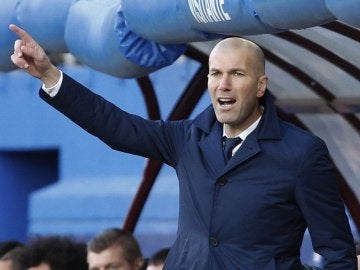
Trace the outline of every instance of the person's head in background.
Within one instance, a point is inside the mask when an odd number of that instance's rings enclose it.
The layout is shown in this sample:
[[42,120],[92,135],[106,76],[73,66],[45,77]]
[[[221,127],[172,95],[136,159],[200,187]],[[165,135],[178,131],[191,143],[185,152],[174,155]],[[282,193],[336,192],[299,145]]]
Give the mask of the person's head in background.
[[0,259],[0,270],[26,270],[27,262],[26,258],[25,247],[20,243],[17,245],[12,246],[12,248],[5,253],[1,253],[3,254]]
[[89,266],[89,270],[105,270],[109,269],[124,270],[139,270],[143,267],[144,261],[140,247],[136,239],[131,233],[121,229],[115,228],[111,228],[102,232],[93,238],[88,244],[88,250],[87,259]]
[[21,242],[14,240],[8,240],[10,241],[6,241],[0,242],[0,258],[10,251],[20,246],[24,246],[23,245]]
[[29,242],[26,247],[26,254],[28,262],[28,266],[27,270],[87,270],[88,266],[86,260],[86,256],[87,252],[85,243],[78,242],[68,237],[62,236],[41,236],[43,237],[38,237]]
[[146,270],[162,270],[167,256],[170,249],[168,248],[164,248],[156,252],[149,258],[148,263]]

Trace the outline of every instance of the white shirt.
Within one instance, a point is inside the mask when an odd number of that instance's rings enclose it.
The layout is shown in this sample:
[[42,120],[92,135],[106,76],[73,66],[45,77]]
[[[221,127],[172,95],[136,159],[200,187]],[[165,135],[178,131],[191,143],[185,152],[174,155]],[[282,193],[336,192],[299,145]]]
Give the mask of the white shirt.
[[59,91],[63,80],[63,74],[61,70],[60,71],[60,76],[59,81],[53,86],[48,88],[47,89],[43,83],[42,88],[50,97],[54,97]]
[[[232,153],[232,157],[240,147],[241,146],[243,142],[250,133],[255,130],[261,119],[262,115],[258,118],[258,119],[245,130],[236,136],[234,137],[240,137],[242,141],[238,145],[233,148]],[[228,137],[225,131],[225,127],[223,125],[223,137]]]

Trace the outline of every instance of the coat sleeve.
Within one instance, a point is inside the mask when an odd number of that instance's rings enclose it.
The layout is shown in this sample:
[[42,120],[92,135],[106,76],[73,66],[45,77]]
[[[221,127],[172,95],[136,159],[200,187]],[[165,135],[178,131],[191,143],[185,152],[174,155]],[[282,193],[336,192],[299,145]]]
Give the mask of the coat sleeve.
[[138,116],[127,113],[108,101],[88,89],[64,73],[64,78],[60,90],[56,96],[52,98],[47,95],[43,90],[40,90],[40,97],[75,123],[91,134],[97,137],[113,149],[129,153],[159,160],[172,166],[176,163],[177,149],[181,149],[182,128],[184,121],[165,122],[160,120],[156,121],[148,120]]
[[295,194],[297,202],[305,218],[312,241],[315,252],[321,255],[325,261],[324,269],[329,270],[343,269],[349,270],[353,270],[357,269],[357,264],[354,240],[351,231],[345,209],[344,204],[342,200],[338,183],[336,179],[334,167],[325,144],[321,139],[315,137],[311,142],[299,168]]

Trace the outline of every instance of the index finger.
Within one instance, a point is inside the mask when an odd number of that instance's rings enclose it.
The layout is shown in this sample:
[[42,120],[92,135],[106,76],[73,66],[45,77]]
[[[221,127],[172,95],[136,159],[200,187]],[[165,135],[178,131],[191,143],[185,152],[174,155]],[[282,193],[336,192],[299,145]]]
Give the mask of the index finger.
[[30,42],[34,40],[31,37],[26,31],[14,24],[10,24],[9,27],[9,29],[18,35],[23,41],[28,42]]

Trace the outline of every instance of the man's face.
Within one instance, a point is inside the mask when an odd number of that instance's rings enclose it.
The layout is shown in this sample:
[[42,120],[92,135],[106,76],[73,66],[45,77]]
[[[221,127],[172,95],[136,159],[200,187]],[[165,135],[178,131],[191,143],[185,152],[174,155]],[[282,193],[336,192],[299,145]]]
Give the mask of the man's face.
[[33,267],[28,268],[27,270],[51,270],[50,266],[46,263],[41,263],[40,265]]
[[267,81],[267,77],[260,72],[252,62],[253,53],[250,48],[233,47],[220,47],[214,49],[210,55],[209,60],[208,88],[216,116],[219,122],[224,123],[227,131],[238,133],[245,129],[259,117],[258,99],[263,95],[266,88]]
[[154,266],[156,265],[148,265],[146,269],[147,270],[162,270],[164,265],[162,264],[158,265]]
[[12,262],[9,258],[8,260],[0,260],[0,270],[12,270]]
[[122,248],[118,246],[113,246],[99,253],[91,252],[93,251],[88,251],[87,259],[89,266],[89,270],[136,270],[140,267],[136,265],[131,265],[125,258],[124,253]]

